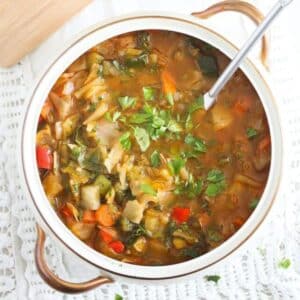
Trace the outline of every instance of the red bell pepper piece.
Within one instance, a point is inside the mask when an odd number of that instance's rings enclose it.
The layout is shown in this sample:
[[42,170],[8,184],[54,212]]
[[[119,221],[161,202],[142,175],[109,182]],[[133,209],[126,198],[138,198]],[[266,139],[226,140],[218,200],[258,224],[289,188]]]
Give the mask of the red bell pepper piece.
[[185,222],[189,219],[190,213],[190,208],[178,207],[174,207],[172,213],[172,217],[177,223],[181,223]]
[[124,244],[120,241],[114,241],[110,243],[109,242],[109,246],[114,252],[118,253],[122,253],[125,249],[125,248]]
[[107,244],[111,243],[113,241],[113,237],[108,231],[101,229],[100,228],[99,234],[100,238]]
[[46,146],[37,146],[36,149],[37,163],[39,168],[48,170],[52,169],[53,161],[53,157],[50,149]]

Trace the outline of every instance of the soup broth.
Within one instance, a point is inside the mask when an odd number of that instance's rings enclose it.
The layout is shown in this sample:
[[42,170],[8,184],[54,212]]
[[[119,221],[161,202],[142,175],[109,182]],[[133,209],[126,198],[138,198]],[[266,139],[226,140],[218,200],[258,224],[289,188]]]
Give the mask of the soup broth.
[[188,36],[174,32],[149,30],[130,33],[113,38],[95,46],[80,57],[66,69],[52,88],[41,111],[36,139],[36,153],[40,176],[47,197],[60,218],[75,235],[91,247],[108,256],[129,263],[145,265],[161,265],[172,264],[198,257],[221,244],[238,230],[244,224],[255,208],[264,190],[268,176],[271,153],[269,130],[264,109],[256,92],[240,69],[221,92],[215,105],[208,111],[203,110],[203,94],[208,91],[229,61],[220,51],[203,42]]

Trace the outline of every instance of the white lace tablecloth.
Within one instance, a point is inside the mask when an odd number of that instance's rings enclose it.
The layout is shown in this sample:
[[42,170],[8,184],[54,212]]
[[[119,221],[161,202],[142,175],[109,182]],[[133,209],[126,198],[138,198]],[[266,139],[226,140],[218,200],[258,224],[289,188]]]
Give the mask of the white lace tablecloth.
[[[19,184],[19,178],[16,159],[16,142],[21,115],[27,104],[25,99],[33,80],[52,57],[61,43],[89,25],[105,18],[140,9],[155,10],[172,10],[183,13],[187,13],[204,8],[215,1],[205,0],[166,0],[162,1],[132,0],[123,1],[111,0],[96,0],[49,39],[34,52],[20,63],[9,69],[0,69],[0,228],[0,299],[56,299],[114,299],[115,292],[130,300],[157,299],[161,300],[178,299],[300,299],[300,81],[299,77],[300,63],[300,42],[297,30],[300,26],[299,13],[300,9],[299,0],[295,0],[291,7],[273,25],[272,34],[271,73],[274,79],[282,125],[285,151],[282,184],[276,200],[276,204],[261,228],[242,248],[225,261],[209,270],[209,274],[217,274],[222,277],[217,285],[204,279],[205,272],[200,274],[193,280],[164,286],[143,286],[121,283],[115,283],[85,294],[76,296],[66,295],[56,292],[43,283],[36,271],[33,254],[36,237],[35,230],[35,222]],[[66,256],[54,242],[47,240],[47,258],[51,267],[64,278],[77,281],[95,276],[98,271],[75,257]],[[246,38],[254,27],[245,18],[232,13],[215,17],[208,21],[208,25],[216,29],[238,44]],[[251,1],[265,12],[275,0]],[[284,258],[290,258],[291,264],[288,269],[279,268],[278,262]]]

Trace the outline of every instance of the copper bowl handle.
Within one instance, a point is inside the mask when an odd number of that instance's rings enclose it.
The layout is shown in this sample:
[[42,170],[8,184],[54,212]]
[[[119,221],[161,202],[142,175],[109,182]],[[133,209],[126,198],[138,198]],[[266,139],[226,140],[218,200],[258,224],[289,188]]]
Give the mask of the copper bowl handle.
[[[199,12],[192,13],[192,15],[200,18],[205,19],[216,14],[226,11],[232,11],[241,13],[247,16],[257,24],[258,24],[264,19],[264,15],[254,6],[244,1],[234,0],[227,0],[215,4],[204,10]],[[267,64],[269,53],[269,42],[267,36],[265,35],[262,41],[261,56],[261,60],[264,66],[268,69],[268,62]]]
[[56,275],[49,269],[45,260],[44,253],[45,234],[41,227],[37,224],[37,240],[35,250],[35,260],[38,271],[40,275],[47,284],[56,290],[64,293],[68,293],[72,294],[85,292],[102,285],[106,283],[111,283],[114,281],[109,278],[101,276],[90,280],[85,282],[78,283],[74,283],[66,281],[60,278]]

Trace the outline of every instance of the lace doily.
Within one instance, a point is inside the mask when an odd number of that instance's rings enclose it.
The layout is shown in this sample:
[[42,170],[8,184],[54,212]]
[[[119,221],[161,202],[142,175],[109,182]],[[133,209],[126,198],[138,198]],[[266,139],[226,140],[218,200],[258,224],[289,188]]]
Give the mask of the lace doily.
[[[132,1],[132,5],[122,4],[118,0],[107,3],[99,0],[95,2],[45,43],[27,59],[9,69],[0,69],[0,244],[0,299],[79,299],[107,299],[112,300],[117,292],[129,300],[154,299],[166,300],[173,299],[299,299],[300,295],[300,163],[300,91],[298,85],[298,72],[300,65],[300,43],[292,38],[292,26],[290,20],[297,13],[285,14],[273,25],[272,34],[271,72],[274,80],[281,120],[285,150],[284,159],[284,169],[281,188],[277,195],[276,204],[258,232],[241,248],[226,260],[209,270],[209,274],[218,274],[221,278],[217,285],[204,279],[205,273],[201,273],[193,280],[187,281],[183,279],[181,283],[162,286],[147,286],[123,283],[115,283],[85,294],[74,296],[66,295],[56,292],[43,283],[35,268],[33,252],[36,238],[34,219],[21,189],[16,158],[16,141],[22,113],[27,104],[25,100],[29,87],[49,53],[49,46],[59,43],[60,39],[71,35],[81,27],[100,19],[105,14],[112,15],[135,9],[170,9],[187,12],[198,10],[209,5],[213,1],[204,1],[199,5],[198,1],[191,0],[189,4],[176,0],[157,3],[156,7],[148,1]],[[76,256],[65,255],[57,244],[48,239],[46,250],[49,265],[62,277],[69,280],[80,281],[97,275],[98,271],[80,260]],[[238,26],[232,24],[236,21],[241,23],[239,41],[245,38],[253,28],[245,19],[235,15],[218,18],[208,22],[232,39],[232,29],[236,30]],[[290,258],[291,264],[288,269],[279,268],[278,263],[284,258]],[[268,7],[275,1],[267,0],[264,8]],[[227,27],[220,23],[220,20],[226,21]]]

